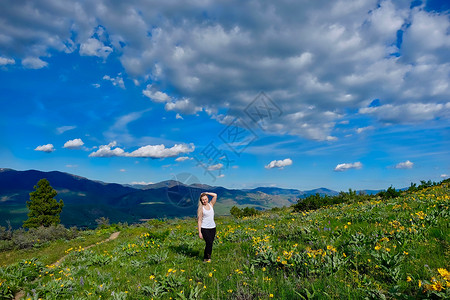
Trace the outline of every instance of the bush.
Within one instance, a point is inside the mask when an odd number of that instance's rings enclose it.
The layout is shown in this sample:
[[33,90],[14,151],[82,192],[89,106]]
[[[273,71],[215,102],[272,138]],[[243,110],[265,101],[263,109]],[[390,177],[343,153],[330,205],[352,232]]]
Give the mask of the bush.
[[0,226],[0,240],[10,240],[12,237],[12,227],[9,221],[7,221],[8,227],[9,228],[6,228],[2,226]]
[[368,200],[373,197],[362,193],[358,193],[350,189],[348,193],[344,192],[340,192],[338,195],[332,196],[325,195],[321,196],[320,194],[316,193],[315,195],[311,195],[304,198],[299,199],[297,203],[292,206],[294,211],[298,211],[315,210],[325,206],[343,203],[349,203]]
[[230,214],[237,218],[241,217],[242,216],[242,212],[241,209],[237,208],[239,207],[233,206],[230,210]]
[[[0,252],[3,251],[9,250],[14,248],[14,244],[13,241],[9,240],[0,240]],[[1,300],[1,296],[0,298]]]
[[[0,250],[23,249],[42,246],[44,244],[55,240],[62,239],[69,240],[75,238],[79,235],[79,231],[75,226],[69,229],[65,228],[62,224],[45,227],[31,228],[27,231],[21,228],[13,231],[12,230],[10,239],[2,239],[0,242]],[[1,235],[1,228],[0,233]]]
[[237,218],[241,217],[254,216],[260,214],[260,211],[259,211],[254,208],[245,207],[244,209],[239,209],[238,207],[234,206],[230,209],[230,214]]
[[411,183],[410,187],[408,189],[409,192],[413,192],[425,189],[431,187],[436,186],[442,183],[445,183],[450,181],[450,179],[446,179],[441,182],[433,182],[430,180],[426,181],[422,180],[420,185],[418,186],[417,187],[416,183]]
[[327,203],[329,197],[326,195],[322,197],[320,194],[316,193],[315,195],[311,195],[304,198],[298,200],[297,204],[293,205],[294,211],[298,211],[313,210],[317,209],[322,206],[327,205],[324,203]]
[[98,226],[96,227],[99,229],[104,229],[109,227],[110,225],[110,223],[109,218],[101,217],[95,220]]
[[401,192],[396,190],[395,188],[391,186],[385,191],[381,191],[376,195],[379,196],[383,199],[390,199],[398,197],[401,195]]

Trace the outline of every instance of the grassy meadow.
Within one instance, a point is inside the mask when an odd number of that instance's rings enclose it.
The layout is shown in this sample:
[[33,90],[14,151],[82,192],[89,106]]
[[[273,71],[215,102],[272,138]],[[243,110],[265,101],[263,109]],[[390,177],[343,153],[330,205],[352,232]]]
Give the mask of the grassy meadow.
[[[122,225],[83,233],[70,241],[57,241],[27,250],[11,250],[0,253],[0,299],[10,299],[20,290],[24,299],[443,299],[450,298],[450,189],[449,182],[414,192],[406,192],[394,199],[381,200],[374,197],[370,200],[329,206],[312,211],[294,212],[292,208],[272,209],[253,217],[236,218],[232,216],[216,217],[217,231],[211,264],[202,262],[204,242],[198,238],[195,218],[152,220],[139,225],[127,226]],[[117,239],[84,249],[90,243],[96,243],[115,231],[121,231]],[[65,255],[65,259],[57,267],[51,263]]]

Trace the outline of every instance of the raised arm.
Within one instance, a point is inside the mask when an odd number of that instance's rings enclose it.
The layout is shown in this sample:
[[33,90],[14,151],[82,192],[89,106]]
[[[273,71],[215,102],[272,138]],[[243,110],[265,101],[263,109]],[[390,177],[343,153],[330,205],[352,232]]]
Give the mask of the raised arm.
[[215,193],[209,192],[204,193],[210,196],[212,196],[212,198],[210,202],[211,205],[214,206],[217,200],[217,194]]

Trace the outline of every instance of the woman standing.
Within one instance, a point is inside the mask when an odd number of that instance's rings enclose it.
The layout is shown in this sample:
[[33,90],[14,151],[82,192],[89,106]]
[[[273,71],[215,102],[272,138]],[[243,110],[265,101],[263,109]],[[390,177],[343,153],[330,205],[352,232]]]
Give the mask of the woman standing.
[[[217,194],[209,192],[204,192],[200,195],[199,199],[197,215],[198,215],[198,226],[199,238],[204,239],[206,244],[204,252],[204,262],[211,262],[211,257],[213,242],[215,237],[216,231],[216,225],[214,221],[214,211],[213,207],[216,202],[217,198]],[[208,196],[212,196],[210,203]]]

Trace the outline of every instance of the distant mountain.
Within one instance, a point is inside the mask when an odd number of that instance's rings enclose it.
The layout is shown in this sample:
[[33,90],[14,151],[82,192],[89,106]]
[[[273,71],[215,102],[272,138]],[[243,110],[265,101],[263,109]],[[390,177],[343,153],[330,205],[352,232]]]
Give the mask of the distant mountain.
[[304,191],[303,197],[311,195],[319,194],[322,196],[328,195],[329,196],[334,196],[339,194],[339,193],[333,190],[332,190],[325,188],[320,188],[311,190],[308,191]]
[[65,205],[61,214],[61,222],[67,226],[79,226],[96,227],[95,220],[101,217],[109,218],[111,223],[123,222],[134,223],[142,219],[192,216],[196,215],[198,199],[201,192],[210,191],[217,193],[220,198],[215,207],[216,213],[220,215],[228,215],[232,206],[243,207],[247,206],[259,209],[269,209],[273,207],[289,206],[297,201],[301,197],[315,193],[332,195],[338,192],[323,188],[309,191],[302,191],[294,189],[285,189],[273,187],[260,187],[252,189],[239,190],[197,183],[187,185],[176,180],[168,180],[157,183],[145,185],[123,185],[92,180],[82,177],[58,171],[44,172],[35,170],[19,171],[8,169],[0,169],[0,226],[5,226],[8,220],[14,228],[20,227],[27,216],[26,202],[29,198],[29,194],[40,179],[46,178],[58,193],[56,200],[62,199]]
[[296,189],[285,189],[274,187],[260,187],[249,190],[246,190],[244,191],[261,192],[271,195],[288,195],[286,194],[292,195],[296,195],[300,196],[304,194],[305,193],[301,191]]
[[10,169],[0,169],[0,202],[8,204],[21,203],[29,199],[29,194],[40,179],[45,178],[50,182],[52,187],[58,191],[58,197],[63,199],[66,204],[73,203],[78,204],[86,201],[91,204],[104,204],[109,203],[111,199],[118,198],[124,195],[135,191],[136,189],[113,183],[106,183],[99,181],[95,181],[82,177],[62,172],[55,171],[49,172],[45,172],[33,170],[23,171],[17,171]]
[[[382,190],[359,190],[358,193],[361,193],[369,195],[374,195],[380,192],[380,191],[384,191]],[[408,188],[403,188],[405,189],[399,189],[401,190],[405,190]]]

